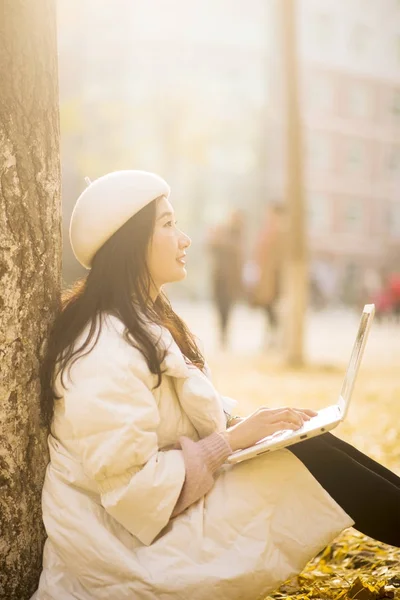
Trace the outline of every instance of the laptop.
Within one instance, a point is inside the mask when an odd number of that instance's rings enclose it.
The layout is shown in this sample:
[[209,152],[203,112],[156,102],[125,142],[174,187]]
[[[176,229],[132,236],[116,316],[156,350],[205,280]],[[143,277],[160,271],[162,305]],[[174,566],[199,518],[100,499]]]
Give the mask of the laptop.
[[344,420],[348,412],[353,389],[375,312],[375,304],[369,304],[364,306],[359,327],[337,404],[319,410],[317,415],[304,423],[302,427],[296,431],[290,430],[281,430],[264,438],[252,446],[245,449],[235,451],[227,458],[226,463],[234,464],[276,450],[283,448],[332,430]]

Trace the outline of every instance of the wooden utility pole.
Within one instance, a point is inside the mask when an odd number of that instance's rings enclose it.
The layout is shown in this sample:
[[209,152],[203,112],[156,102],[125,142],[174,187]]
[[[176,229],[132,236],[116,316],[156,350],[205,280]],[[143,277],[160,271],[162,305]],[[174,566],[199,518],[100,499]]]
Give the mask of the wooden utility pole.
[[36,589],[41,569],[44,537],[41,509],[41,491],[47,461],[47,430],[40,423],[39,398],[40,388],[38,375],[39,365],[49,326],[58,303],[61,279],[61,243],[58,87],[55,0],[2,0],[0,16],[0,325],[0,598],[6,600],[28,600]]
[[307,283],[308,279],[304,189],[303,178],[303,148],[298,86],[297,43],[296,18],[296,0],[279,0],[281,15],[282,62],[283,66],[284,95],[286,103],[286,174],[286,200],[288,223],[287,255],[285,280],[287,313],[286,318],[286,356],[289,366],[301,366],[304,361],[304,351],[303,347],[305,315],[307,307]]

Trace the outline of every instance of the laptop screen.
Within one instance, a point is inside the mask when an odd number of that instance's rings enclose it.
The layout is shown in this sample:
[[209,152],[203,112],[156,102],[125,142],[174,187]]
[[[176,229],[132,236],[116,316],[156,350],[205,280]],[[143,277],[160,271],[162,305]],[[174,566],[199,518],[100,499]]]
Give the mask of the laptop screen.
[[360,364],[368,335],[371,324],[374,316],[375,308],[373,304],[365,306],[362,314],[360,323],[356,338],[342,387],[339,403],[341,409],[344,413],[344,417],[346,415],[350,399],[353,389],[356,377]]

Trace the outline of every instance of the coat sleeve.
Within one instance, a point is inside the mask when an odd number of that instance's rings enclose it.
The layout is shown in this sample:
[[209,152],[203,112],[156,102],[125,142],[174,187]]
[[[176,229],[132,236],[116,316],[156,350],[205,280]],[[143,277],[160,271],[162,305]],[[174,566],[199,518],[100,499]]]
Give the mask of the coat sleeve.
[[185,466],[182,451],[178,449],[159,451],[156,431],[159,423],[159,412],[151,387],[152,378],[142,355],[122,340],[116,340],[102,334],[92,351],[78,359],[71,369],[71,380],[64,391],[65,414],[71,424],[80,458],[86,475],[97,483],[102,505],[109,514],[145,545],[149,545],[167,524],[181,491],[185,478]]
[[208,493],[214,484],[214,474],[232,452],[232,450],[226,437],[222,433],[215,432],[210,435],[196,442],[186,437],[182,436],[179,441],[184,457],[186,475],[185,480],[180,496],[171,517],[177,516],[192,504]]

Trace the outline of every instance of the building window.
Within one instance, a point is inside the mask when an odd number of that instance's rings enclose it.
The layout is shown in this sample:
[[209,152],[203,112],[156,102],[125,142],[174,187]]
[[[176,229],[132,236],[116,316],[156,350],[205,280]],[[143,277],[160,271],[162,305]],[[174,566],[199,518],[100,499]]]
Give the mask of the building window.
[[350,115],[356,117],[361,118],[365,118],[371,115],[371,96],[367,87],[362,84],[358,83],[353,83],[348,89],[348,108]]
[[400,37],[399,33],[396,37],[395,49],[396,53],[397,65],[399,65],[400,67]]
[[395,115],[400,117],[400,89],[398,89],[393,91],[392,102],[391,110]]
[[364,205],[361,199],[357,198],[347,198],[343,204],[343,228],[345,233],[357,233],[362,231],[364,223]]
[[310,168],[318,170],[331,170],[333,166],[333,155],[332,140],[328,134],[317,132],[311,132],[309,135],[307,147],[307,154]]
[[311,76],[310,95],[310,103],[313,109],[325,112],[333,113],[335,106],[335,93],[334,82],[329,77],[316,75],[315,77]]
[[356,172],[361,171],[363,167],[365,162],[365,143],[361,140],[356,139],[352,139],[347,141],[345,152],[345,167],[347,171],[352,172]]
[[387,156],[387,169],[390,175],[394,175],[400,173],[400,145],[393,145],[388,149]]
[[307,221],[309,230],[313,233],[327,233],[331,227],[331,205],[330,198],[324,194],[311,192],[307,195]]
[[400,197],[397,201],[393,201],[389,203],[388,210],[388,230],[391,237],[396,239],[400,239]]
[[357,24],[352,31],[350,36],[349,47],[351,53],[355,56],[359,58],[365,57],[367,53],[371,38],[372,33],[371,28],[363,24]]
[[315,42],[317,47],[321,48],[325,48],[331,46],[333,41],[334,31],[334,21],[331,15],[323,13],[315,14],[314,23],[314,36]]

